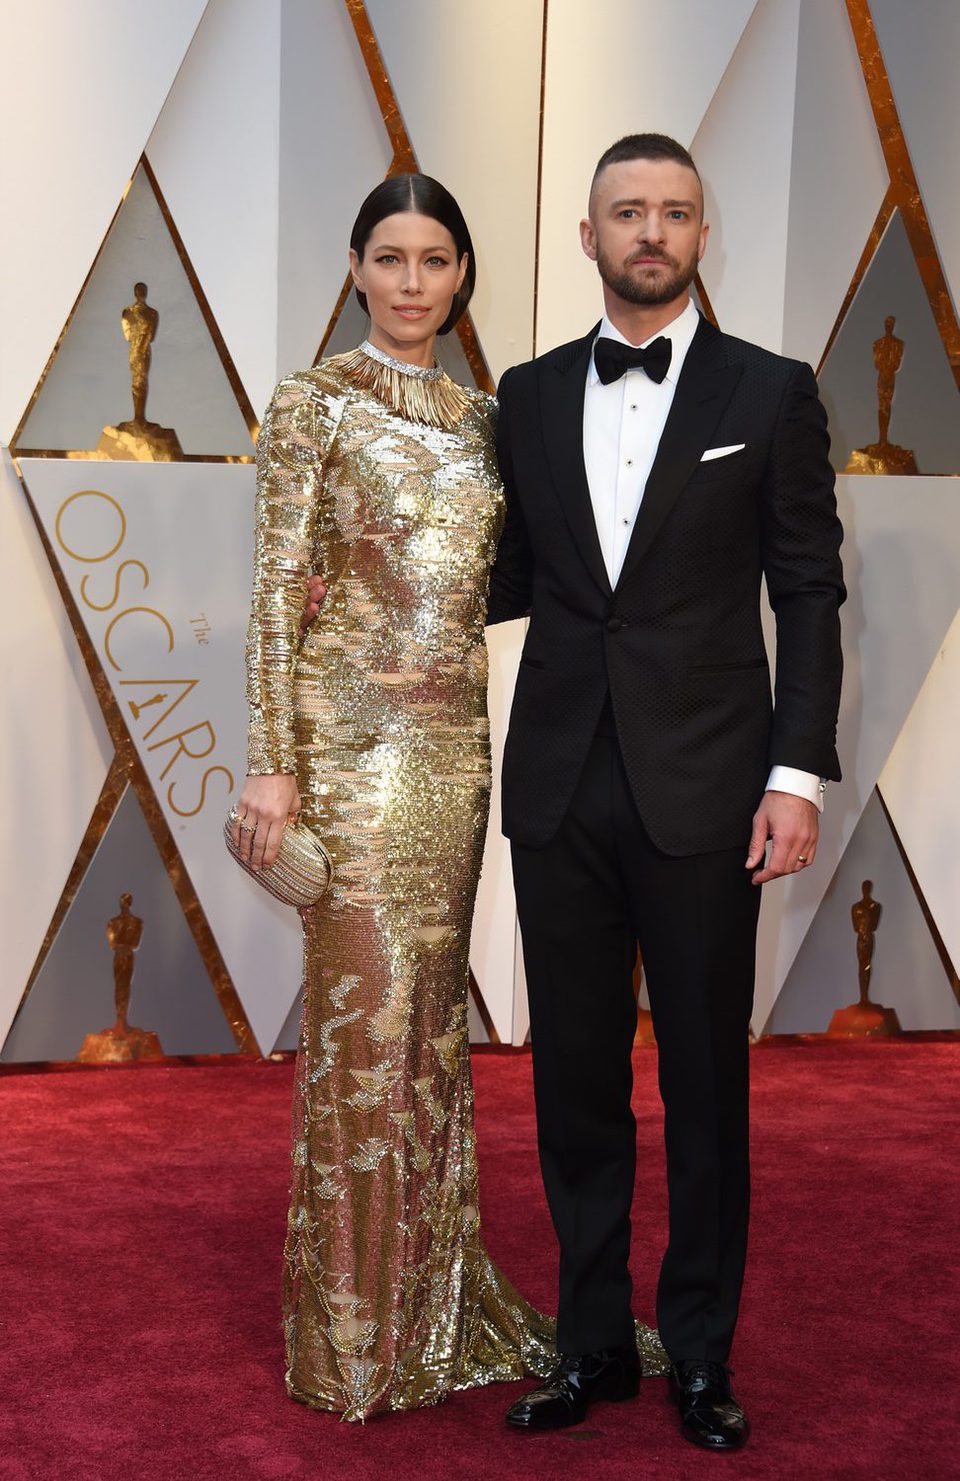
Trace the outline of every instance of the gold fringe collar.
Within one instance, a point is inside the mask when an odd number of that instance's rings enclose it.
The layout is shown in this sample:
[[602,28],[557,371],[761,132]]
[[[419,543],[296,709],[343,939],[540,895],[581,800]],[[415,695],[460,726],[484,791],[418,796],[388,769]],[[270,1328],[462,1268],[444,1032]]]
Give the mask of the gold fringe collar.
[[370,391],[378,399],[403,418],[423,424],[438,426],[449,431],[458,426],[470,404],[466,391],[449,377],[439,365],[429,368],[414,366],[391,357],[366,340],[358,349],[338,357],[339,366],[346,378],[359,388]]

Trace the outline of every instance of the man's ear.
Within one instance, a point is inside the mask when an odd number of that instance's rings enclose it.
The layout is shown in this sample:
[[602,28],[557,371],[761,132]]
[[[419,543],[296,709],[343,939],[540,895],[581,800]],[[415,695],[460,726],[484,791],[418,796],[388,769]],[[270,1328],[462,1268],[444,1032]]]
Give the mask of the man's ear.
[[592,223],[587,217],[580,221],[579,227],[582,249],[586,256],[593,261],[597,261],[597,248],[596,233]]

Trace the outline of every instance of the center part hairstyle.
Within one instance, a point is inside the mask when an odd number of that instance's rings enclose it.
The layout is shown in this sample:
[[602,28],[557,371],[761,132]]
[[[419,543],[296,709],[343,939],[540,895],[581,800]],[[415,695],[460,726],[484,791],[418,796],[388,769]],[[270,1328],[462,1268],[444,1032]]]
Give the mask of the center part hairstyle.
[[[476,272],[473,244],[462,211],[452,194],[434,178],[422,174],[408,173],[389,177],[371,191],[361,206],[351,233],[349,244],[362,262],[367,242],[375,227],[383,220],[393,215],[408,212],[417,213],[437,221],[448,231],[454,240],[458,262],[467,254],[467,267],[462,285],[453,298],[449,314],[438,330],[439,335],[445,335],[454,327],[466,309],[474,291]],[[364,312],[368,312],[367,296],[355,287],[356,297]]]

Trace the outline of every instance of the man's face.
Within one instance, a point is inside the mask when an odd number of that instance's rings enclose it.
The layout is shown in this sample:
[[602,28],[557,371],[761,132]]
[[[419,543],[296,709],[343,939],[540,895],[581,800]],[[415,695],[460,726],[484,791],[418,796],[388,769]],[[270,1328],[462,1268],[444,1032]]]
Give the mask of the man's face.
[[696,174],[688,167],[673,161],[640,160],[609,165],[599,176],[591,196],[589,218],[581,222],[581,241],[586,255],[595,261],[605,286],[627,304],[651,306],[669,303],[683,294],[694,277],[706,246],[708,227],[703,221],[702,191]]

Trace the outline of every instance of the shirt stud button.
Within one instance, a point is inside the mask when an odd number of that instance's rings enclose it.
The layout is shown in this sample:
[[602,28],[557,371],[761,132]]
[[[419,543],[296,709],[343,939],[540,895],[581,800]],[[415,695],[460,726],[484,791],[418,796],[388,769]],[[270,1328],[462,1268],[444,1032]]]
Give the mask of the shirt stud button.
[[629,466],[628,467],[633,465],[633,460],[629,458],[626,461],[626,466]]

